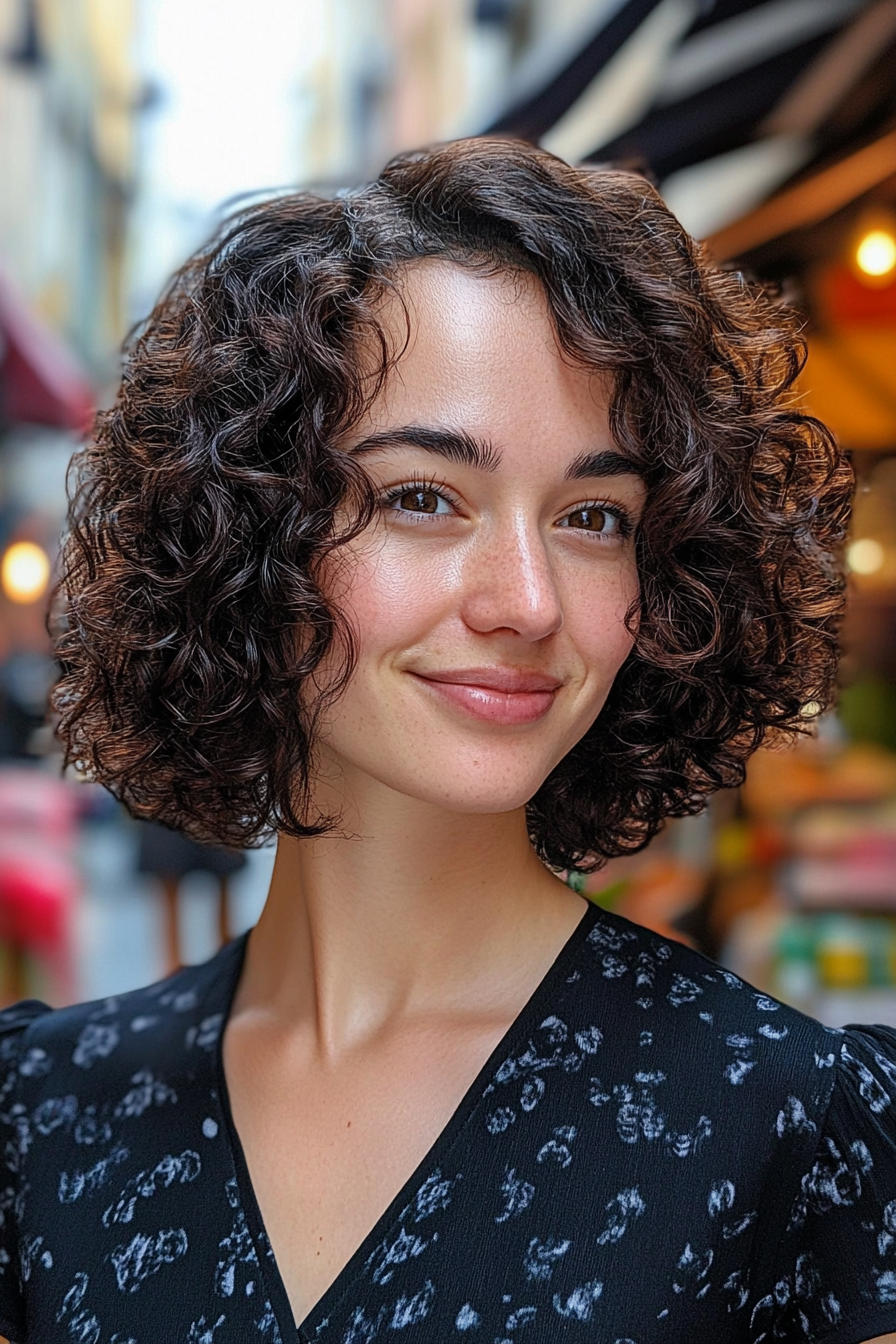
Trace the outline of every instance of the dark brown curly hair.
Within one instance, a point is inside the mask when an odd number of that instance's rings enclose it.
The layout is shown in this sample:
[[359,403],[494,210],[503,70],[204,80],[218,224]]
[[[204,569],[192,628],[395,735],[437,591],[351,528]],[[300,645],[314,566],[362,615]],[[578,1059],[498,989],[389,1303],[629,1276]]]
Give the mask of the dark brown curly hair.
[[[645,474],[649,496],[637,540],[641,592],[630,622],[637,639],[594,726],[547,778],[529,805],[531,842],[550,866],[586,870],[644,845],[668,816],[695,813],[711,791],[741,782],[747,757],[771,732],[798,732],[832,698],[844,585],[839,561],[852,477],[828,430],[797,408],[792,389],[805,357],[795,316],[736,274],[716,270],[643,179],[620,171],[570,167],[545,152],[511,141],[474,139],[398,156],[373,183],[328,200],[303,192],[257,203],[230,221],[218,238],[185,265],[128,346],[121,390],[79,459],[56,625],[63,674],[54,697],[67,758],[111,789],[133,813],[233,847],[255,844],[275,830],[306,837],[331,823],[308,814],[315,713],[309,679],[343,626],[315,580],[321,557],[366,525],[372,492],[339,441],[374,398],[396,357],[378,320],[379,301],[405,264],[423,256],[532,274],[544,287],[563,350],[613,378],[611,430]],[[378,376],[361,373],[360,341],[381,353]]]

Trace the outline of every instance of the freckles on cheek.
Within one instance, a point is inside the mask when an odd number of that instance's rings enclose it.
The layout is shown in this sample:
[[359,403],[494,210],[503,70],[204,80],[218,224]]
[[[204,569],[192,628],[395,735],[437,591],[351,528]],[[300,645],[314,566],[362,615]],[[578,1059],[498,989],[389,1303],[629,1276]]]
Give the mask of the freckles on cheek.
[[351,625],[360,650],[395,647],[419,637],[441,595],[445,594],[447,576],[432,572],[432,567],[389,552],[387,548],[372,556],[360,557],[348,583],[344,587],[339,607]]
[[[604,593],[596,601],[593,588],[586,599],[584,592],[579,595],[576,624],[578,636],[576,640],[586,663],[604,679],[612,679],[627,657],[636,641],[626,624],[626,615],[638,593],[637,584],[627,583],[616,587],[615,591]],[[632,628],[637,629],[637,621]]]

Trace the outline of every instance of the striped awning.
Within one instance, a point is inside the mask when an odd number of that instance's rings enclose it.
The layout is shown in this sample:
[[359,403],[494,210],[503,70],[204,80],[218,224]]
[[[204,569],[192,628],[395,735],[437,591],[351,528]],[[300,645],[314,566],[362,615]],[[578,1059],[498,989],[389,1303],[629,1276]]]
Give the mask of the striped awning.
[[[692,232],[704,237],[727,227],[786,185],[877,143],[883,144],[881,173],[887,178],[888,132],[896,128],[896,0],[594,0],[581,31],[564,36],[555,48],[536,51],[523,69],[505,111],[487,130],[523,136],[572,161],[612,161],[645,171],[657,181],[666,198]],[[888,173],[896,176],[896,149]]]

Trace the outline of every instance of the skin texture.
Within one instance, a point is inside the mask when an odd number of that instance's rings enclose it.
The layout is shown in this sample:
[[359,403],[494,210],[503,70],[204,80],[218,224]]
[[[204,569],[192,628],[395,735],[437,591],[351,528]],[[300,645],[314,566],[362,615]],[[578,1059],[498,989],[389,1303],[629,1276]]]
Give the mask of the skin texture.
[[[315,802],[343,819],[339,833],[312,841],[281,837],[268,903],[253,935],[223,1049],[233,1112],[266,1226],[298,1321],[312,1308],[432,1145],[490,1054],[583,916],[584,904],[539,863],[528,841],[524,807],[550,770],[592,724],[632,643],[624,618],[639,592],[632,527],[644,502],[644,485],[636,472],[568,479],[571,466],[588,454],[612,451],[603,379],[561,357],[538,283],[526,276],[488,275],[433,259],[407,268],[399,283],[410,317],[410,342],[379,398],[344,447],[359,454],[384,498],[376,520],[331,566],[323,580],[353,627],[357,659],[351,682],[320,732]],[[462,432],[491,447],[490,470],[385,439],[410,425]],[[505,696],[478,683],[522,673],[541,679],[542,690]],[[384,315],[400,349],[405,331],[402,308],[393,296]],[[466,684],[446,691],[434,677],[474,668]]]

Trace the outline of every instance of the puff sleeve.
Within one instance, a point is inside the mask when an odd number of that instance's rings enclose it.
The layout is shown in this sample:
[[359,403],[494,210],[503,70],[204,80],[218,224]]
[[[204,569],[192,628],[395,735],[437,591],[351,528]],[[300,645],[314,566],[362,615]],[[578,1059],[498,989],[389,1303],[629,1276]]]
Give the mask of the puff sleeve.
[[840,1049],[829,1057],[835,1076],[826,1113],[818,1118],[805,1111],[797,1117],[801,1152],[810,1154],[787,1197],[783,1232],[776,1247],[766,1252],[764,1282],[758,1284],[751,1331],[752,1344],[769,1344],[773,1341],[809,1341],[813,1344],[859,1344],[896,1329],[896,1030],[879,1026],[847,1027],[839,1037]]
[[20,1072],[26,1056],[25,1033],[31,1022],[50,1010],[47,1006],[36,1001],[26,1001],[0,1012],[0,1332],[14,1343],[25,1340],[18,1249],[17,1222],[20,1203],[20,1165],[28,1140],[27,1114],[19,1099]]

